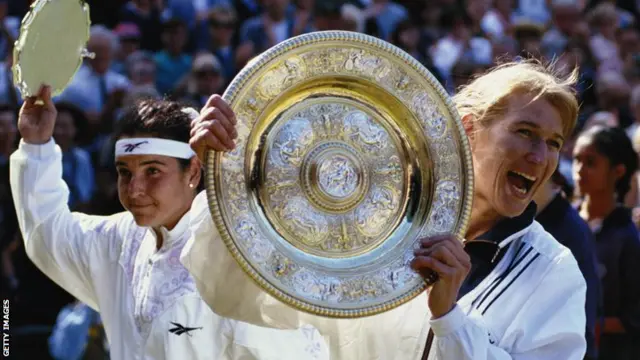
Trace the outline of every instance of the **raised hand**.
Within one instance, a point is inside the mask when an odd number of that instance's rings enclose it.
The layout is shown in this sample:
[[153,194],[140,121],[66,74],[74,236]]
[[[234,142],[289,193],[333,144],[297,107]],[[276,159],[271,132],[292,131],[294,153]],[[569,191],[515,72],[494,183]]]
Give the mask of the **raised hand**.
[[229,105],[217,94],[210,97],[197,118],[193,120],[191,124],[190,145],[201,161],[204,161],[204,155],[207,150],[224,151],[228,151],[236,148],[233,139],[237,138],[237,132],[235,128],[236,122],[235,114]]
[[454,307],[457,300],[459,290],[471,268],[471,263],[469,255],[465,251],[462,242],[454,236],[445,235],[422,239],[420,242],[420,248],[416,249],[414,253],[415,257],[411,264],[412,268],[427,279],[434,272],[438,275],[438,279],[433,285],[429,292],[428,303],[433,318],[438,318],[446,314]]
[[22,105],[19,116],[18,125],[18,129],[24,141],[30,144],[45,144],[51,139],[53,132],[57,115],[57,111],[51,97],[51,87],[43,85],[40,89],[37,96],[27,98]]

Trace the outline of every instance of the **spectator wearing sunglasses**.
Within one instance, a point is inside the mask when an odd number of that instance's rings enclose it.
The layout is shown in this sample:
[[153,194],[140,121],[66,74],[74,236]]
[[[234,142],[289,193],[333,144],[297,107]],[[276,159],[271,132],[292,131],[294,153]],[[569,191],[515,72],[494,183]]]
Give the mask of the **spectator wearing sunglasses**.
[[220,62],[222,69],[222,73],[228,83],[237,74],[236,58],[235,60],[236,53],[233,44],[233,40],[236,33],[237,17],[235,10],[231,6],[225,5],[218,5],[213,8],[209,14],[208,19],[208,24],[209,42],[205,45],[203,50],[210,52],[216,56]]

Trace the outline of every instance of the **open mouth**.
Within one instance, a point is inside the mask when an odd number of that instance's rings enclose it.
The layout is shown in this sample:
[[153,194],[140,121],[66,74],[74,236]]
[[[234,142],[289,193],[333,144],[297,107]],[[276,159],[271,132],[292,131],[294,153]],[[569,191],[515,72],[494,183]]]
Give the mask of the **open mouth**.
[[527,195],[532,188],[537,178],[536,177],[519,172],[515,171],[510,171],[507,173],[508,181],[510,184],[518,194],[523,195]]

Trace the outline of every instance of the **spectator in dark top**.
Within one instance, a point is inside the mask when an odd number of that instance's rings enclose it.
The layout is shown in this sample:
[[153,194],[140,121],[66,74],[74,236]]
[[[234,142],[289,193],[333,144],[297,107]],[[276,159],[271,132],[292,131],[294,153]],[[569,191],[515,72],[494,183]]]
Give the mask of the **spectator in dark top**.
[[213,8],[209,15],[208,20],[210,43],[204,48],[208,51],[213,53],[220,61],[222,66],[223,74],[227,83],[231,81],[235,76],[237,72],[236,60],[235,58],[236,54],[233,42],[237,25],[237,19],[235,11],[232,7],[224,5],[220,5]]
[[622,129],[594,126],[579,136],[574,147],[574,176],[581,198],[578,207],[581,216],[595,233],[597,254],[602,277],[603,311],[604,318],[602,323],[599,358],[610,360],[626,360],[637,359],[640,352],[640,266],[640,237],[631,217],[630,210],[620,205],[630,188],[630,180],[638,167],[638,158],[627,135]]
[[244,66],[247,61],[271,47],[289,38],[293,35],[293,31],[295,23],[292,13],[288,11],[290,4],[290,0],[263,0],[262,3],[265,10],[263,15],[255,17],[246,21],[242,26],[240,33],[240,45],[238,52],[240,66]]
[[137,25],[141,32],[141,48],[150,51],[159,51],[162,47],[161,37],[157,35],[162,34],[162,13],[163,9],[161,0],[130,0],[122,9],[120,15],[120,22],[130,22]]
[[397,25],[391,36],[392,43],[404,50],[416,59],[422,64],[426,64],[426,56],[423,51],[419,48],[420,42],[420,29],[417,24],[410,20],[404,20]]
[[156,65],[156,82],[157,90],[162,94],[169,94],[177,84],[189,71],[191,67],[192,57],[184,51],[187,41],[187,27],[181,20],[175,19],[171,19],[164,23],[162,34],[162,39],[164,46],[164,50],[156,54],[154,58]]
[[538,191],[534,199],[538,207],[538,213],[536,219],[556,240],[571,250],[578,264],[587,284],[586,302],[585,306],[587,322],[586,334],[587,348],[586,359],[597,359],[597,352],[595,340],[595,327],[600,301],[600,281],[596,268],[597,261],[594,236],[587,224],[566,199],[567,194],[563,194],[563,187],[566,183],[561,173],[556,170],[551,179],[542,187]]

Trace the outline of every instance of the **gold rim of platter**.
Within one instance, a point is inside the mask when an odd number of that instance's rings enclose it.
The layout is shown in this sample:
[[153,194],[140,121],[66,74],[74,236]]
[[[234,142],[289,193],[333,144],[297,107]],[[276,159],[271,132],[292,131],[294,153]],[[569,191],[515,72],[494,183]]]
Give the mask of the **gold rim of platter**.
[[471,212],[473,185],[473,171],[470,147],[458,114],[447,93],[428,70],[407,53],[384,41],[364,34],[341,31],[327,31],[300,35],[276,45],[251,61],[232,82],[223,96],[236,113],[238,134],[235,150],[225,153],[208,151],[206,161],[206,188],[211,215],[225,245],[245,273],[270,295],[299,310],[321,316],[339,318],[357,318],[385,312],[411,300],[425,290],[427,284],[408,267],[419,238],[445,233],[464,236]]
[[85,57],[94,57],[84,48],[90,36],[90,28],[91,24],[89,6],[84,0],[37,0],[31,6],[28,12],[22,20],[19,37],[15,42],[13,53],[13,82],[19,89],[23,98],[37,95],[40,85],[45,83],[51,86],[52,97],[61,94],[72,81],[74,76],[80,68]]

